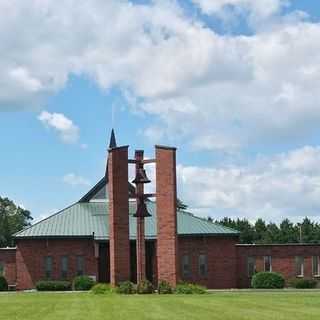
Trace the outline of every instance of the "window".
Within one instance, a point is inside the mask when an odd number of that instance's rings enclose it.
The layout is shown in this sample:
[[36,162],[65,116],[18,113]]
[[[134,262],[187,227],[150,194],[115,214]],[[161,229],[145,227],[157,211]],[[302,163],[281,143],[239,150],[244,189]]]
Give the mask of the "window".
[[199,273],[200,277],[206,277],[208,272],[207,257],[208,256],[204,254],[200,254],[199,257]]
[[255,257],[250,256],[247,260],[248,276],[249,277],[251,278],[256,272],[256,261]]
[[47,256],[46,258],[45,256],[45,276],[48,280],[49,279],[52,277],[52,272],[53,260],[51,256]]
[[271,256],[264,256],[264,271],[267,272],[272,272],[272,261]]
[[61,259],[61,277],[62,279],[66,279],[68,276],[68,257],[66,256],[62,256]]
[[304,257],[300,256],[296,256],[295,260],[296,274],[297,277],[303,277],[304,273]]
[[4,274],[4,265],[1,261],[0,263],[0,276],[3,276]]
[[312,272],[313,276],[320,276],[320,256],[313,256],[312,259]]
[[184,278],[187,278],[191,276],[190,259],[189,255],[183,255],[182,260],[182,274]]
[[76,271],[78,276],[84,275],[84,257],[82,256],[77,256],[76,263]]

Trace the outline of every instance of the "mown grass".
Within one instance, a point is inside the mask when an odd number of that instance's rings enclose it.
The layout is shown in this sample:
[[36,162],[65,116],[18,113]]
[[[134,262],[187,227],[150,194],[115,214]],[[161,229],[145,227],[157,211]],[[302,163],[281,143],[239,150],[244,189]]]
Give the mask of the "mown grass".
[[320,292],[314,292],[224,292],[215,292],[210,294],[202,295],[141,295],[123,296],[114,294],[106,295],[95,295],[88,293],[18,293],[0,294],[0,319],[11,320],[55,320],[59,319],[74,320],[106,320],[111,319],[120,320],[167,319],[190,319],[198,320],[215,319],[232,320],[243,319],[247,320],[254,319],[301,319],[305,320],[320,319]]

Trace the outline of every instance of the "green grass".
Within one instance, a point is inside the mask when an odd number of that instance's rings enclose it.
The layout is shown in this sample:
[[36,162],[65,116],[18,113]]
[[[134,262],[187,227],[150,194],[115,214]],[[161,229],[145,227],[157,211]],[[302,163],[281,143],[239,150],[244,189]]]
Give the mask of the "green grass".
[[243,319],[247,320],[254,319],[309,319],[319,319],[320,313],[320,292],[215,292],[207,295],[142,295],[124,296],[112,294],[99,296],[88,293],[18,293],[0,294],[0,319],[11,320],[94,320],[106,320],[110,319],[123,320],[163,319],[167,320],[176,319],[187,319],[198,320],[215,319],[231,320]]

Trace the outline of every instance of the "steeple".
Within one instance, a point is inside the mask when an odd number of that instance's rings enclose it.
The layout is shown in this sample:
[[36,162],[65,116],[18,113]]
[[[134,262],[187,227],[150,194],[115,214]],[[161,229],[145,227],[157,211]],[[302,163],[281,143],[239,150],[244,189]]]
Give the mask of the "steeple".
[[110,149],[113,148],[117,147],[116,139],[113,127],[112,129],[110,139],[109,147]]

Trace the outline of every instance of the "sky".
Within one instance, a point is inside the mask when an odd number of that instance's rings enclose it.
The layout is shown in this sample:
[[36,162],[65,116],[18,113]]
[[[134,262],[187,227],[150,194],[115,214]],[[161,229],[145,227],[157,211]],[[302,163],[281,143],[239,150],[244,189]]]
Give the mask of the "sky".
[[[37,221],[77,201],[104,175],[110,130],[114,127],[119,145],[129,145],[131,157],[136,148],[145,150],[146,157],[153,157],[155,144],[177,146],[178,195],[189,207],[190,211],[200,216],[217,219],[227,216],[278,222],[285,218],[298,222],[307,215],[313,220],[320,222],[320,7],[319,0],[164,0],[160,1],[90,0],[28,0],[0,0],[0,195],[8,197],[31,211]],[[154,178],[152,167],[148,172]]]

